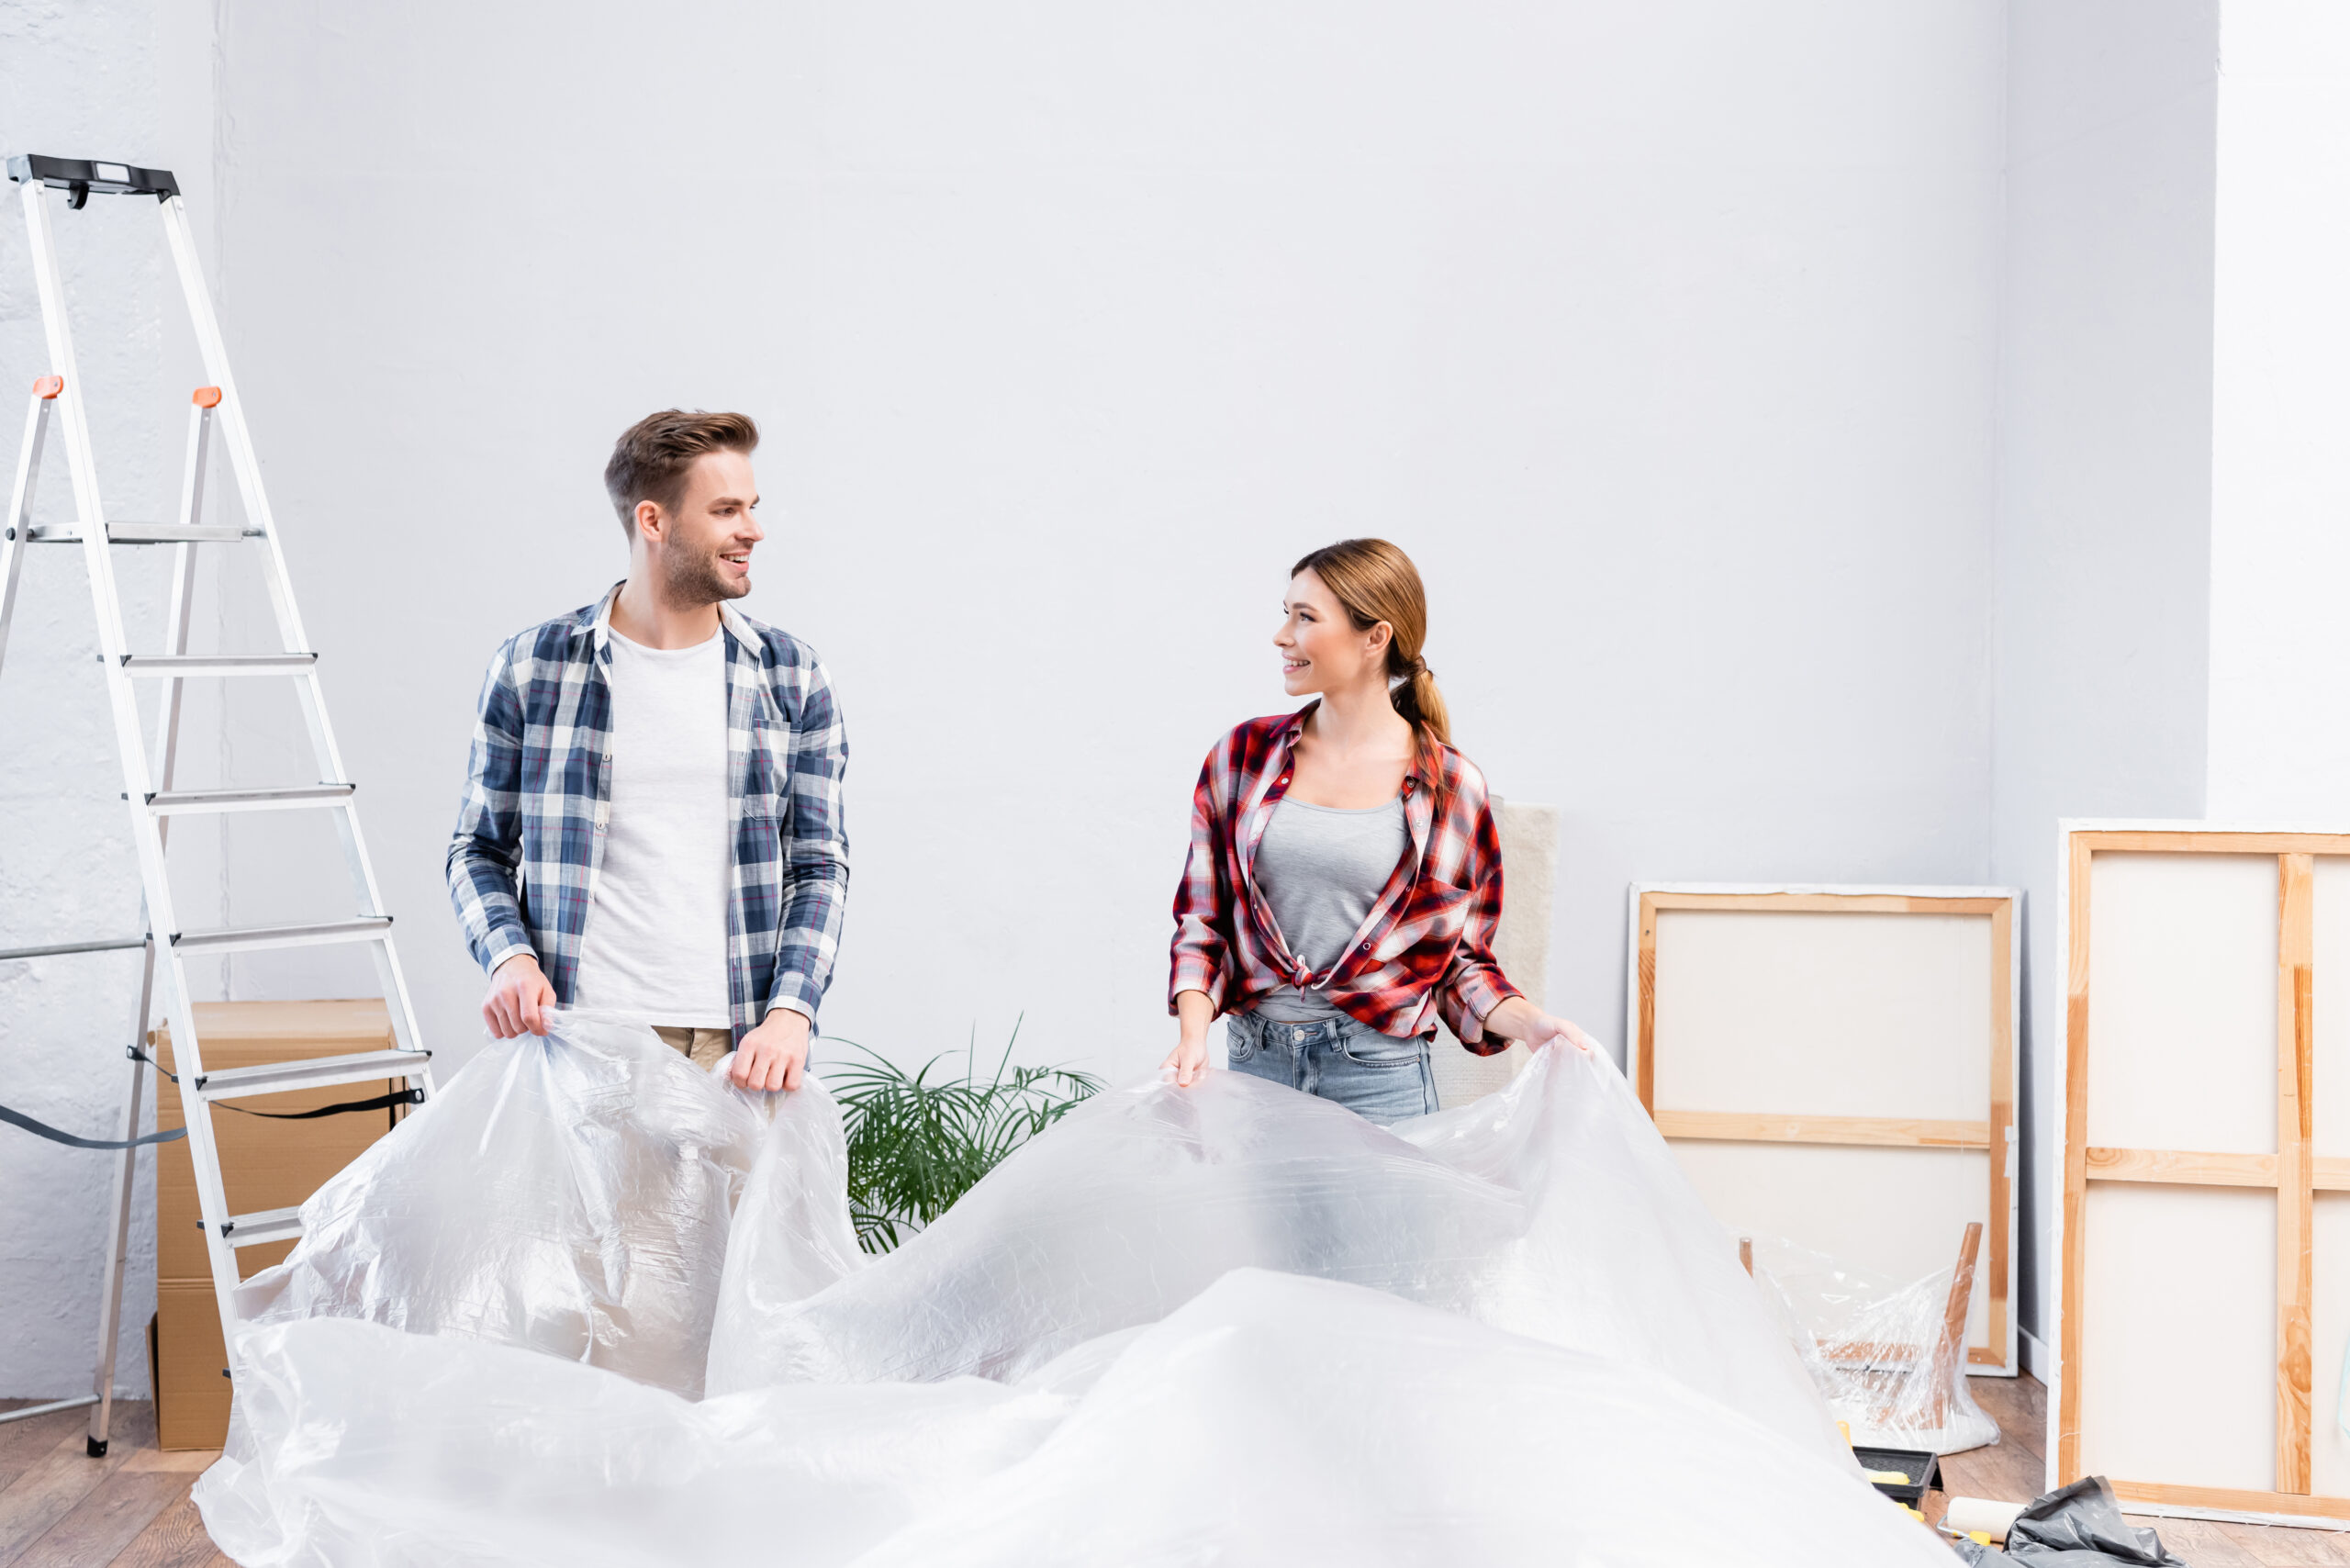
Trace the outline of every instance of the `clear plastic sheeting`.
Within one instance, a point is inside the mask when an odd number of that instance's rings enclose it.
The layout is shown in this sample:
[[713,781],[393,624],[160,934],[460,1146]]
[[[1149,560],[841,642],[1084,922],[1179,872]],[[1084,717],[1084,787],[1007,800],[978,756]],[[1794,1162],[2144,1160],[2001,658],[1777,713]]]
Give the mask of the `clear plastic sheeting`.
[[996,1170],[938,1222],[874,1265],[778,1312],[729,1313],[713,1345],[711,1387],[716,1393],[787,1382],[930,1381],[962,1374],[1014,1380],[1086,1338],[1160,1319],[1234,1268],[1258,1267],[1360,1284],[1551,1342],[1662,1370],[1822,1454],[1844,1451],[1802,1367],[1738,1263],[1734,1246],[1680,1175],[1666,1148],[1612,1064],[1580,1053],[1547,1051],[1505,1091],[1467,1106],[1382,1129],[1340,1107],[1240,1073],[1214,1072],[1190,1091],[1158,1082],[1100,1094]]
[[1834,1259],[1774,1238],[1753,1244],[1754,1271],[1825,1401],[1858,1446],[1955,1452],[1999,1441],[1998,1427],[1971,1400],[1962,1337],[1954,1346],[1942,1344],[1955,1270],[1947,1270],[1907,1284],[1841,1264]]
[[[554,1035],[492,1042],[430,1103],[322,1187],[303,1207],[304,1238],[287,1260],[241,1287],[248,1320],[264,1324],[322,1316],[362,1317],[419,1334],[455,1334],[587,1362],[688,1396],[699,1396],[736,1204],[756,1163],[768,1182],[813,1196],[845,1185],[838,1112],[819,1087],[795,1097],[750,1096],[696,1069],[643,1026],[577,1012],[555,1014]],[[790,1260],[767,1271],[811,1290],[836,1277],[857,1258],[844,1212],[833,1232],[796,1213],[778,1217],[793,1238]]]
[[1427,1562],[1883,1564],[1949,1559],[1861,1479],[1800,1360],[1612,1064],[1552,1048],[1500,1094],[1391,1130],[1248,1076],[1217,1072],[1192,1091],[1156,1082],[1103,1094],[1023,1148],[896,1254],[865,1262],[850,1231],[838,1111],[819,1089],[746,1098],[638,1030],[567,1016],[554,1039],[493,1046],[305,1209],[313,1227],[285,1264],[252,1282],[268,1322],[241,1337],[229,1450],[196,1494],[217,1541],[246,1564],[599,1563]]
[[1750,1568],[1937,1568],[1950,1551],[1846,1470],[1648,1369],[1539,1343],[1355,1286],[1244,1270],[1228,1275],[1163,1320],[1040,1369],[1029,1381],[783,1385],[692,1403],[590,1368],[475,1341],[410,1337],[365,1322],[298,1322],[261,1331],[248,1343],[231,1453],[199,1481],[196,1496],[217,1540],[241,1562],[403,1568],[563,1562],[583,1568],[722,1562],[890,1568],[1035,1568],[1164,1564],[1669,1568],[1735,1562]]

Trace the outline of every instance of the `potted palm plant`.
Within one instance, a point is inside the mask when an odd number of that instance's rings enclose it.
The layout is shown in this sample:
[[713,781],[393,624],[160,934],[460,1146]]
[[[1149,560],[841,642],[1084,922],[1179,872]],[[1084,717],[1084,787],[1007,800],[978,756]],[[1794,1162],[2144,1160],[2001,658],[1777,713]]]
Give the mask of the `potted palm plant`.
[[[1009,1061],[1018,1031],[1017,1024],[995,1070],[986,1081],[975,1077],[975,1049],[940,1055],[911,1073],[855,1042],[835,1041],[857,1053],[856,1058],[825,1071],[825,1083],[841,1105],[847,1143],[849,1199],[859,1244],[869,1253],[887,1252],[935,1219],[1000,1161],[1103,1087],[1100,1078],[1062,1066],[1014,1066]],[[966,1058],[960,1076],[940,1066],[954,1053]]]

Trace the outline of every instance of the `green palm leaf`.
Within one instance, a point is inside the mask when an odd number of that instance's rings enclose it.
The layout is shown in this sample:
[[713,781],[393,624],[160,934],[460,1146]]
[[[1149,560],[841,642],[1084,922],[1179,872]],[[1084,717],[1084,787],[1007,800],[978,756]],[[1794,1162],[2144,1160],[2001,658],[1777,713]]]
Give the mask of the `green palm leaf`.
[[1103,1087],[1095,1076],[1063,1067],[1011,1066],[1010,1056],[1019,1030],[1016,1025],[990,1081],[976,1079],[975,1051],[967,1047],[962,1074],[934,1073],[946,1058],[936,1056],[911,1073],[854,1042],[837,1041],[861,1057],[827,1070],[824,1080],[842,1108],[847,1141],[849,1201],[859,1245],[869,1253],[887,1252],[936,1219],[1002,1159]]

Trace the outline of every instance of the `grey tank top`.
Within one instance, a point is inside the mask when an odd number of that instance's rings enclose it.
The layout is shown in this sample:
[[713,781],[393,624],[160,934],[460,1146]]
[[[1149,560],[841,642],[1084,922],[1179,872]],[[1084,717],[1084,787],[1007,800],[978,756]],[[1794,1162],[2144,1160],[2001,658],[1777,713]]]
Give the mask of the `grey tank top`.
[[[1369,914],[1407,850],[1408,834],[1401,798],[1367,811],[1327,808],[1285,799],[1277,805],[1258,846],[1251,873],[1292,952],[1318,974],[1331,969]],[[1306,1022],[1339,1015],[1323,991],[1284,986],[1257,1004],[1260,1015],[1281,1022]]]

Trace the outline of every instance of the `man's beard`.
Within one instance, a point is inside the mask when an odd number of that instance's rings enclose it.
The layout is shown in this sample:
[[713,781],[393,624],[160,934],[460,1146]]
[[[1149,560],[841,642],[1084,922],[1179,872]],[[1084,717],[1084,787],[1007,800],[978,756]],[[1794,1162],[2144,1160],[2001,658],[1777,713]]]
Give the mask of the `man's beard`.
[[664,596],[673,606],[693,608],[744,597],[750,589],[747,577],[736,577],[722,565],[716,550],[697,556],[681,557],[673,554],[664,576]]

